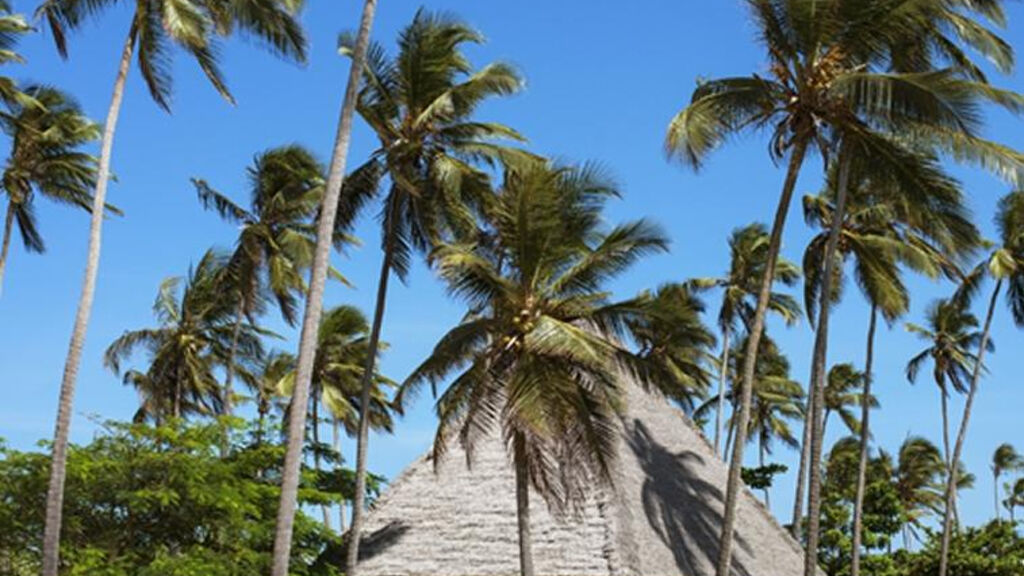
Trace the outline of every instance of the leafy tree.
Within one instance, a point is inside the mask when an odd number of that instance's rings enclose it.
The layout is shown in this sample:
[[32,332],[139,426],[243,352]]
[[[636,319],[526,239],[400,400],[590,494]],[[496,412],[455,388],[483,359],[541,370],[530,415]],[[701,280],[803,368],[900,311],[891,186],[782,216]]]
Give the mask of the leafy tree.
[[[1011,523],[995,521],[981,527],[969,527],[952,535],[948,544],[947,571],[952,576],[1015,576],[1019,574],[1024,563],[1024,539],[1017,535]],[[912,556],[908,561],[907,576],[929,576],[937,573],[942,560],[943,537],[938,533],[920,554]]]
[[[111,100],[104,125],[94,191],[85,272],[61,384],[53,447],[53,469],[47,501],[47,528],[44,535],[44,557],[43,576],[57,576],[59,569],[59,550],[65,462],[75,386],[94,296],[99,260],[103,217],[115,133],[130,67],[136,55],[139,69],[153,99],[163,109],[170,110],[172,50],[176,47],[190,54],[217,91],[229,101],[233,101],[218,65],[218,39],[238,31],[263,43],[280,55],[300,60],[305,60],[306,42],[296,16],[303,0],[133,0],[131,23],[120,54]],[[121,3],[114,0],[42,0],[36,12],[49,26],[59,54],[67,56],[67,33],[82,26],[84,22]]]
[[[87,445],[70,447],[68,467],[66,524],[62,537],[66,575],[145,576],[201,574],[215,576],[240,576],[268,571],[283,447],[276,443],[249,444],[242,442],[241,428],[225,428],[225,422],[186,424],[179,421],[159,427],[105,422],[100,433]],[[47,454],[0,448],[0,571],[15,576],[38,574],[42,557],[38,542],[44,527],[43,507],[49,463]],[[307,576],[333,576],[340,573],[325,560],[339,548],[337,537],[299,510],[296,534],[296,559],[292,574]],[[302,503],[309,506],[351,497],[351,483],[324,490],[309,469],[303,475]],[[221,456],[220,445],[227,431],[234,442],[227,456]],[[380,479],[374,475],[371,497],[377,492]]]
[[1001,476],[1005,473],[1024,469],[1024,456],[1017,452],[1014,446],[1009,443],[1002,443],[993,453],[991,469],[993,474],[993,482],[995,509],[995,515],[997,520],[999,520],[1000,514],[999,481]]
[[[45,252],[45,244],[36,219],[34,199],[38,195],[58,203],[67,204],[90,210],[92,204],[91,193],[95,178],[95,158],[82,151],[83,147],[99,137],[99,127],[85,116],[77,102],[65,93],[47,86],[30,86],[24,91],[30,102],[22,100],[4,100],[7,110],[0,115],[0,126],[11,139],[10,151],[0,181],[7,204],[0,247],[0,289],[6,268],[13,228],[17,227],[26,251],[40,253]],[[0,16],[0,31],[4,21]]]
[[[730,257],[730,268],[725,276],[693,279],[687,283],[697,290],[716,288],[722,290],[722,301],[717,319],[722,338],[722,349],[719,366],[719,384],[717,409],[715,419],[714,450],[719,453],[724,423],[724,408],[731,352],[731,342],[739,324],[748,331],[755,315],[758,288],[767,265],[769,238],[768,232],[762,224],[755,223],[733,231],[729,239]],[[796,301],[787,294],[772,291],[768,301],[768,310],[778,314],[790,326],[799,320],[801,311]],[[781,258],[775,265],[775,281],[787,286],[793,286],[799,279],[799,271],[794,264]]]
[[[124,382],[135,387],[139,393],[141,405],[135,416],[137,422],[152,418],[159,425],[169,417],[177,418],[191,414],[222,414],[224,409],[215,370],[225,365],[229,358],[234,332],[233,322],[234,300],[222,293],[223,277],[227,269],[225,256],[209,249],[191,271],[183,288],[181,277],[169,277],[162,282],[152,309],[160,326],[126,332],[109,345],[104,355],[104,364],[116,374],[122,374],[122,365],[140,347],[147,351],[149,364],[146,370],[129,370],[124,373]],[[239,349],[245,359],[258,360],[262,354],[261,331],[251,324],[245,324],[239,332]]]
[[[859,470],[859,438],[851,436],[842,439],[833,446],[828,459],[823,487],[822,528],[822,548],[819,552],[820,564],[830,576],[844,575],[849,573],[853,542],[853,516]],[[897,484],[893,483],[894,464],[890,456],[883,452],[869,461],[866,488],[868,496],[865,500],[863,545],[870,553],[864,559],[870,574],[887,574],[895,568],[892,561],[885,552],[903,526],[904,510],[897,489]]]
[[[226,365],[223,399],[226,413],[232,413],[232,388],[239,337],[246,318],[252,324],[264,310],[267,297],[272,297],[288,325],[295,325],[298,301],[306,291],[305,275],[312,263],[315,246],[314,222],[323,196],[324,182],[323,168],[310,151],[296,144],[271,149],[256,156],[252,166],[247,170],[249,187],[249,208],[245,208],[214,189],[204,180],[192,179],[204,208],[214,209],[224,220],[237,226],[239,230],[235,249],[229,259],[225,287],[236,294],[235,328]],[[345,234],[338,233],[334,244],[340,248],[346,241]],[[340,279],[341,275],[332,269],[332,273]]]
[[625,326],[646,308],[643,301],[612,302],[605,285],[646,254],[666,249],[666,238],[644,220],[603,229],[600,212],[607,196],[617,193],[614,184],[592,166],[560,166],[534,161],[506,169],[503,184],[487,215],[489,243],[443,244],[433,255],[453,294],[468,301],[469,311],[460,323],[441,338],[431,354],[403,384],[403,398],[429,382],[433,388],[451,374],[458,374],[437,401],[439,424],[434,444],[435,458],[442,458],[449,443],[457,437],[471,457],[475,441],[497,428],[509,449],[515,473],[521,568],[523,576],[533,576],[529,507],[529,487],[544,497],[556,513],[582,498],[594,481],[609,481],[609,461],[615,454],[616,418],[621,400],[619,377],[624,364],[642,373],[644,362],[619,344]]
[[[489,175],[475,165],[521,156],[493,139],[522,139],[515,131],[501,124],[478,121],[473,117],[478,107],[491,98],[519,92],[523,80],[509,64],[491,63],[475,71],[463,51],[464,45],[482,43],[482,35],[453,16],[418,10],[412,22],[399,33],[397,54],[390,56],[382,46],[371,45],[356,109],[381,144],[349,178],[340,208],[343,223],[350,224],[380,192],[387,180],[386,190],[381,197],[382,261],[362,385],[362,400],[369,401],[390,276],[394,274],[402,281],[406,280],[414,252],[426,253],[440,242],[476,233],[476,215],[491,199]],[[348,576],[355,576],[364,507],[357,490],[350,533],[351,545],[346,565]],[[356,467],[358,480],[365,470],[369,420],[361,424],[357,441]],[[344,34],[338,42],[343,53],[354,53],[352,36]]]

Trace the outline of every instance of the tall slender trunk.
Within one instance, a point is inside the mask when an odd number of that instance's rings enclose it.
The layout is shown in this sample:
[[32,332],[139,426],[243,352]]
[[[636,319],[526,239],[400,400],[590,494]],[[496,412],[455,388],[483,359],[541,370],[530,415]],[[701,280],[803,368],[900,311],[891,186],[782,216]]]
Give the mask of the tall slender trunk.
[[52,451],[52,462],[48,488],[43,543],[42,576],[57,576],[59,568],[59,548],[66,467],[67,449],[72,413],[75,386],[94,297],[100,254],[103,218],[113,142],[127,78],[133,55],[137,32],[137,24],[134,19],[123,47],[101,142],[101,150],[91,214],[87,261],[79,300],[61,384]]
[[393,227],[394,217],[388,219],[390,224],[385,232],[385,250],[378,283],[374,315],[368,343],[366,364],[361,379],[361,389],[358,434],[357,438],[355,492],[353,496],[351,519],[345,568],[345,576],[356,576],[358,567],[358,550],[364,516],[367,464],[367,455],[370,415],[370,395],[375,371],[376,359],[386,302],[388,283],[391,271],[394,250]]
[[224,414],[231,415],[233,412],[233,382],[236,366],[236,360],[240,336],[245,314],[244,309],[244,299],[240,297],[236,312],[235,324],[233,325],[232,337],[226,369],[222,401]]
[[262,445],[263,441],[265,424],[266,420],[267,408],[261,398],[258,408],[258,418],[256,434],[256,446],[259,447]]
[[736,411],[736,403],[734,400],[731,405],[733,416],[729,418],[724,452],[724,456],[727,457],[731,453],[731,449],[736,427],[736,421],[735,417]]
[[727,379],[728,365],[730,353],[730,330],[727,328],[723,330],[723,349],[721,361],[719,379],[718,402],[716,414],[714,444],[714,448],[716,455],[721,453],[724,459],[725,454],[720,452],[720,442],[722,435],[724,423],[724,417],[725,395],[727,384]]
[[323,298],[339,200],[346,167],[358,90],[363,72],[377,0],[365,0],[342,107],[318,224],[317,237],[308,296],[305,309],[297,363],[297,372],[291,408],[286,454],[282,476],[282,489],[276,524],[272,562],[271,576],[287,576],[296,508],[305,424],[305,416],[323,306]]
[[[319,476],[321,469],[320,440],[319,437],[319,425],[320,421],[319,414],[319,390],[314,389],[312,392],[311,404],[312,402],[311,426],[313,447],[314,465],[315,473]],[[331,529],[330,512],[329,508],[326,504],[322,504],[321,509],[324,527],[329,531]]]
[[0,294],[2,294],[4,276],[8,257],[14,219],[15,213],[15,207],[13,202],[8,201],[8,204],[4,221],[4,225],[2,243],[0,243]]
[[182,396],[183,392],[182,381],[179,368],[179,370],[175,380],[175,384],[172,416],[175,418],[180,418],[182,413]]
[[838,158],[839,173],[836,203],[825,251],[822,286],[819,296],[819,311],[811,373],[811,392],[815,398],[812,414],[811,447],[808,465],[808,528],[806,540],[804,575],[816,576],[818,572],[818,557],[821,499],[822,472],[821,467],[824,425],[823,417],[828,337],[834,270],[838,244],[844,218],[848,192],[850,165],[850,150],[842,143]]
[[534,571],[530,522],[529,497],[529,480],[525,455],[524,440],[518,434],[514,441],[515,459],[516,487],[517,516],[520,563],[520,576],[534,576]]
[[1001,514],[999,508],[999,498],[998,481],[999,475],[995,472],[993,473],[994,483],[994,507],[995,517],[997,521],[1001,520]]
[[955,504],[958,470],[955,463],[959,461],[965,441],[974,401],[983,368],[984,357],[988,344],[992,320],[1003,282],[1001,278],[996,284],[989,305],[969,389],[952,457],[953,467],[947,484],[945,497],[946,503],[946,511],[943,522],[943,532],[940,555],[939,576],[946,576],[948,571],[948,561],[950,542],[952,530],[952,519],[948,511],[955,509]]
[[[764,435],[760,435],[759,442],[759,465],[762,469],[766,466],[765,460],[766,452],[765,439]],[[766,507],[770,510],[771,506],[770,501],[770,484],[767,484],[763,489],[764,502]]]
[[877,306],[873,304],[871,308],[866,350],[864,378],[864,384],[861,401],[861,424],[860,429],[858,471],[857,475],[854,502],[853,527],[851,555],[851,576],[859,576],[860,566],[860,555],[863,525],[863,504],[866,487],[866,477],[869,454],[871,399],[874,342],[877,322]]
[[[807,148],[808,142],[805,137],[798,137],[793,150],[771,230],[767,262],[759,290],[757,304],[745,351],[737,428],[735,437],[741,439],[746,437],[749,425],[753,382],[759,346],[762,335],[784,229],[794,190]],[[729,470],[719,550],[716,566],[716,576],[730,576],[737,506],[741,488],[741,475],[744,459],[744,441],[737,440],[733,449]]]
[[[332,416],[332,444],[337,460],[336,459],[335,472],[340,473],[343,467],[343,461],[341,449],[341,441],[340,426],[337,418]],[[338,508],[338,531],[339,535],[344,533],[345,529],[345,504],[343,496],[339,501]]]
[[801,444],[801,456],[799,462],[796,483],[791,526],[790,530],[794,538],[800,541],[802,534],[803,510],[807,477],[807,467],[810,456],[811,433],[812,427],[810,423],[814,407],[814,396],[809,390],[805,414]]

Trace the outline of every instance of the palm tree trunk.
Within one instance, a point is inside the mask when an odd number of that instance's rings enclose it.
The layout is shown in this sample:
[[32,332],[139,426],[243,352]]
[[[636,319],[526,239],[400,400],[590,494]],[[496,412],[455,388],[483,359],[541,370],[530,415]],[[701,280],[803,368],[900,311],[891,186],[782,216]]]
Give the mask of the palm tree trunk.
[[989,339],[992,320],[1003,281],[999,279],[996,284],[990,301],[975,363],[968,393],[953,453],[951,473],[947,484],[945,497],[946,501],[946,512],[943,522],[943,532],[940,557],[939,576],[947,576],[949,551],[952,529],[952,519],[948,511],[955,509],[955,501],[957,489],[958,473],[957,467],[965,441],[972,409],[983,367],[983,361]]
[[821,465],[824,436],[824,390],[826,371],[828,336],[835,258],[845,213],[850,171],[850,151],[842,143],[839,155],[839,174],[836,204],[826,246],[822,285],[819,297],[819,310],[811,372],[811,392],[815,398],[812,413],[811,446],[808,464],[808,528],[806,540],[804,575],[816,576],[818,572],[818,558],[822,474]]
[[3,282],[9,251],[10,244],[15,213],[14,203],[9,201],[8,204],[5,217],[2,243],[0,243],[0,294],[2,294]]
[[[374,315],[368,342],[366,363],[361,379],[361,389],[358,434],[357,438],[355,491],[353,495],[351,519],[345,568],[345,576],[356,576],[358,567],[358,551],[364,514],[367,466],[367,453],[370,417],[370,396],[375,370],[376,359],[386,302],[388,283],[391,272],[394,249],[393,228],[391,223],[386,231],[385,250],[379,278]],[[393,223],[396,218],[390,218],[388,222]]]
[[235,369],[237,353],[242,326],[244,319],[244,299],[240,298],[236,312],[236,317],[233,329],[226,370],[224,387],[222,400],[224,413],[230,416],[233,412],[233,381],[235,373]]
[[[730,352],[730,331],[726,328],[723,332],[723,350],[720,368],[719,381],[718,402],[716,416],[714,443],[714,448],[716,455],[720,453],[720,442],[722,435],[724,423],[724,416],[725,394],[727,382],[727,375]],[[723,458],[725,457],[725,453],[723,453]]]
[[[761,435],[759,441],[759,466],[763,469],[765,466],[765,439],[764,435]],[[770,510],[771,507],[770,502],[770,485],[766,485],[763,489],[764,502],[766,507]]]
[[323,299],[330,254],[333,241],[338,202],[345,173],[357,96],[366,57],[377,0],[365,0],[340,117],[318,224],[317,237],[308,296],[305,309],[297,363],[297,372],[291,409],[285,460],[282,475],[282,489],[275,531],[271,576],[287,576],[295,514],[305,426],[305,416],[323,306]]
[[861,419],[858,468],[854,501],[853,528],[851,554],[851,571],[850,576],[859,576],[863,521],[863,503],[866,486],[866,477],[869,454],[869,447],[870,431],[869,424],[871,408],[871,396],[874,342],[877,322],[877,307],[873,304],[871,308],[865,361],[864,384],[861,401]]
[[62,379],[52,453],[52,461],[47,498],[43,543],[42,576],[57,576],[59,568],[59,547],[66,466],[67,448],[75,386],[94,296],[99,262],[105,201],[114,136],[123,98],[125,85],[133,55],[137,33],[137,23],[134,19],[122,51],[101,142],[101,150],[91,214],[87,261],[82,287]]
[[807,477],[807,466],[810,456],[811,432],[812,428],[810,421],[814,406],[814,395],[809,393],[807,403],[801,443],[801,455],[798,467],[793,508],[791,530],[793,537],[799,541],[802,535],[803,507]]
[[994,487],[994,506],[995,518],[997,521],[1001,520],[1001,514],[999,508],[999,495],[998,480],[999,476],[998,472],[994,471],[993,473]]
[[[312,390],[312,421],[311,426],[313,447],[314,465],[315,472],[319,477],[321,470],[320,444],[319,433],[319,399],[320,395],[318,390]],[[329,531],[331,530],[330,511],[328,506],[325,504],[321,506],[324,527]]]
[[[747,437],[751,409],[754,374],[759,346],[763,331],[785,224],[795,187],[807,148],[808,142],[805,137],[798,137],[794,145],[771,231],[766,267],[759,289],[758,300],[752,325],[750,329],[745,352],[737,427],[735,438],[742,439]],[[719,550],[716,566],[716,576],[730,576],[737,506],[741,487],[741,475],[744,459],[744,441],[737,440],[733,449],[729,471]]]
[[518,434],[515,440],[515,458],[517,513],[519,547],[520,559],[520,576],[534,576],[530,522],[529,497],[529,481],[526,462],[524,440]]
[[[335,469],[339,474],[343,467],[343,462],[341,450],[341,443],[340,426],[337,418],[332,418],[332,445],[337,459]],[[344,533],[345,529],[345,505],[343,497],[339,502],[338,507],[338,531],[339,535]]]

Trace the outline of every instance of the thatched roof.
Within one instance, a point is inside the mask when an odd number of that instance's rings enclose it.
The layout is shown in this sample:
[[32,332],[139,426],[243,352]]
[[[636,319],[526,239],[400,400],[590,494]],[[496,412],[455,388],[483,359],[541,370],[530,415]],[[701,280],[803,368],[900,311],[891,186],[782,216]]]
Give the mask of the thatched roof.
[[[541,497],[531,497],[531,522],[536,570],[539,576],[706,576],[714,574],[728,466],[717,457],[706,440],[683,413],[663,400],[630,386],[612,489],[598,489],[577,518],[559,522],[552,517]],[[398,477],[368,515],[361,552],[361,574],[368,576],[513,576],[519,574],[514,477],[504,445],[497,436],[476,446],[472,468],[467,468],[464,452],[454,446],[436,469],[428,456],[420,458]],[[786,576],[802,574],[802,550],[752,494],[744,490],[739,504],[734,565],[735,576]]]

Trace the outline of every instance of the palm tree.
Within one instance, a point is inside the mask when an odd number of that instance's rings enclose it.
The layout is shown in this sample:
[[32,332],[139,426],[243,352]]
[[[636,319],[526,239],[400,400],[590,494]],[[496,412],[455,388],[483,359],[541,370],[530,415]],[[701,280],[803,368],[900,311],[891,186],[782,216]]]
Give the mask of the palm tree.
[[[862,397],[865,380],[865,374],[857,369],[850,363],[834,364],[829,371],[824,392],[824,410],[823,435],[827,430],[827,424],[832,414],[838,415],[847,429],[852,434],[858,434],[861,428],[861,422],[853,411],[853,407],[862,405]],[[879,405],[876,397],[872,396],[868,401],[868,405],[875,406]]]
[[[949,3],[910,6],[896,0],[854,5],[842,2],[779,2],[772,0],[749,0],[755,22],[770,59],[769,76],[738,77],[700,82],[689,105],[671,121],[666,143],[669,153],[698,168],[705,155],[734,133],[753,128],[772,126],[771,155],[778,159],[789,156],[787,172],[771,232],[768,263],[760,288],[742,380],[739,426],[743,434],[748,426],[754,368],[788,207],[807,150],[814,145],[828,157],[842,141],[840,175],[849,174],[849,158],[887,159],[890,166],[898,169],[907,160],[901,146],[876,132],[876,127],[910,133],[946,150],[959,151],[959,156],[1001,168],[1009,175],[1021,165],[1021,157],[1006,148],[973,138],[973,100],[984,95],[1017,106],[1017,98],[965,79],[956,70],[918,73],[876,73],[870,68],[888,62],[894,39],[906,39],[911,32],[927,46],[938,44],[957,46],[957,39],[944,36],[946,29],[965,37],[969,45],[978,40],[951,27],[942,28],[935,23],[950,20]],[[821,458],[819,395],[823,386],[828,312],[819,315],[815,368],[811,377],[813,424],[811,439],[810,529],[817,532],[821,475],[813,467]],[[730,570],[736,507],[743,457],[742,442],[732,456],[716,576],[727,576]],[[817,533],[809,534],[805,570],[809,576],[816,570]],[[949,56],[948,50],[927,51],[914,62],[931,71],[930,55]],[[830,235],[826,253],[834,253],[838,231]],[[837,201],[838,222],[842,220],[845,193]],[[825,279],[830,282],[832,259],[827,259]]]
[[[719,384],[717,408],[715,419],[714,450],[719,454],[724,420],[724,396],[727,385],[727,375],[731,352],[731,340],[739,321],[748,331],[755,315],[757,291],[767,265],[769,235],[762,224],[755,223],[733,231],[729,239],[730,255],[730,268],[724,277],[694,279],[688,283],[696,289],[719,288],[722,292],[722,301],[718,316],[718,324],[722,337],[722,349],[719,366]],[[799,320],[801,313],[799,306],[790,295],[773,291],[769,296],[768,309],[776,313],[790,326]],[[774,279],[786,286],[793,286],[801,276],[796,266],[785,259],[780,259],[776,264]]]
[[[953,466],[960,459],[954,459],[950,449],[948,403],[950,388],[959,393],[966,393],[972,369],[981,361],[973,351],[981,344],[982,334],[976,330],[979,321],[965,307],[966,303],[962,298],[936,301],[927,311],[927,327],[909,323],[907,329],[929,343],[929,347],[916,355],[909,361],[906,369],[907,379],[914,383],[922,366],[930,359],[933,365],[933,378],[940,392],[943,434],[943,453],[947,486],[955,484]],[[955,500],[944,514],[950,517]],[[992,342],[985,342],[987,348],[992,349]]]
[[[22,35],[30,33],[33,29],[22,15],[13,13],[10,3],[6,0],[0,0],[0,65],[12,63],[23,63],[24,59],[15,49],[18,41]],[[19,102],[23,105],[33,104],[32,97],[20,91],[15,80],[6,76],[0,76],[0,98],[7,106],[15,102]]]
[[904,515],[904,546],[909,545],[909,537],[921,527],[923,518],[933,513],[942,501],[942,477],[946,468],[938,448],[927,439],[915,436],[907,438],[900,447],[897,460],[897,467],[894,473],[894,482]]
[[[770,338],[766,338],[763,347],[760,351],[754,387],[751,423],[746,440],[748,443],[756,440],[758,445],[759,466],[766,466],[766,456],[772,454],[773,441],[778,440],[787,446],[795,449],[799,444],[790,424],[804,416],[804,392],[801,384],[790,378],[790,363]],[[769,488],[765,486],[764,495],[766,505],[770,506]],[[737,366],[741,366],[743,359],[741,355],[737,359]],[[730,421],[730,429],[735,431],[735,423]]]
[[688,413],[692,413],[697,400],[706,398],[712,376],[705,366],[714,356],[715,337],[700,318],[705,305],[687,284],[665,284],[652,294],[646,293],[640,296],[647,304],[646,313],[628,323],[630,335],[639,348],[638,354],[646,367],[645,379],[656,387],[667,397],[675,401]]
[[1007,497],[1003,502],[1004,506],[1007,508],[1010,515],[1010,522],[1016,525],[1015,512],[1016,507],[1024,506],[1024,478],[1019,478],[1011,485],[1006,487],[1009,493]]
[[[111,343],[104,355],[104,364],[116,374],[121,374],[122,365],[141,346],[148,354],[149,366],[145,371],[130,370],[124,374],[125,383],[135,386],[140,394],[141,404],[135,420],[152,419],[160,423],[168,417],[178,418],[190,414],[222,414],[223,407],[215,371],[226,363],[233,332],[232,316],[234,301],[225,297],[219,286],[227,265],[225,256],[210,249],[190,272],[184,288],[180,277],[169,277],[161,283],[153,309],[159,323],[157,327],[128,331]],[[261,332],[251,324],[246,324],[241,331],[239,342],[244,358],[256,360],[262,355]]]
[[[846,259],[854,259],[853,275],[860,290],[871,306],[865,360],[863,401],[873,397],[871,392],[875,334],[879,312],[890,325],[909,310],[909,292],[902,279],[901,268],[905,267],[931,277],[942,273],[951,278],[958,278],[958,264],[973,252],[980,242],[979,235],[964,204],[959,185],[932,166],[930,186],[905,186],[877,172],[856,175],[849,191],[848,200],[837,249],[836,279],[832,288],[832,301],[837,302],[843,290]],[[861,448],[855,497],[851,571],[859,571],[863,508],[869,452],[871,403],[861,402]],[[821,269],[828,232],[824,231],[813,238],[805,251],[804,264],[808,281],[805,286],[805,298],[808,309],[813,311],[821,288]],[[835,180],[833,172],[822,195],[804,197],[804,216],[810,225],[828,230],[834,217]],[[799,520],[803,473],[799,477],[794,519]]]
[[1017,452],[1014,446],[1009,443],[1004,443],[997,447],[993,454],[991,467],[993,475],[993,479],[995,514],[997,521],[1000,517],[999,480],[1003,473],[1010,471],[1014,471],[1024,469],[1024,456]]
[[[56,576],[59,568],[59,542],[67,445],[75,385],[94,295],[99,261],[102,226],[113,144],[129,69],[137,50],[139,69],[152,97],[161,108],[169,109],[171,90],[171,51],[175,45],[190,54],[218,92],[228,100],[232,99],[218,65],[218,36],[227,36],[236,29],[264,43],[278,54],[301,60],[305,59],[305,39],[295,13],[302,4],[301,0],[232,0],[225,2],[206,0],[134,0],[131,24],[121,51],[111,99],[102,136],[93,201],[85,272],[62,380],[53,447],[52,469],[48,493],[43,549],[43,576]],[[114,0],[43,0],[36,13],[48,23],[60,55],[67,56],[67,34],[104,10],[120,4]]]
[[[229,261],[228,289],[236,292],[235,333],[239,335],[246,317],[251,322],[262,312],[268,295],[274,299],[286,323],[291,326],[295,325],[297,302],[307,289],[304,277],[312,263],[315,241],[314,221],[322,199],[324,182],[323,168],[310,151],[297,145],[290,145],[269,150],[257,155],[252,166],[247,170],[249,187],[249,208],[245,208],[214,189],[204,180],[192,179],[204,208],[213,209],[226,221],[238,226],[238,240]],[[230,356],[227,363],[223,395],[225,412],[232,412],[232,390],[237,342],[233,336]],[[344,234],[338,234],[336,244],[344,244]]]
[[[991,351],[990,332],[996,306],[1004,283],[1009,286],[1006,298],[1016,327],[1024,327],[1024,191],[1014,191],[1003,197],[999,203],[996,216],[996,224],[999,234],[1000,244],[988,258],[972,271],[957,297],[966,306],[984,278],[991,275],[995,283],[986,314],[984,326],[977,343],[977,357],[973,364],[964,409],[950,462],[959,462],[965,441],[973,405],[983,368],[983,360],[986,352]],[[940,576],[946,576],[952,525],[951,511],[956,512],[957,469],[951,469],[951,475],[946,492],[946,512],[943,522],[943,535],[940,559]]]
[[[335,430],[334,445],[336,463],[340,466],[340,440],[337,428],[342,427],[352,436],[358,428],[358,421],[361,410],[359,402],[361,377],[368,345],[369,324],[361,311],[351,306],[340,306],[325,312],[318,335],[318,344],[310,390],[310,416],[315,470],[320,473],[321,447],[319,435],[320,424],[323,420],[320,415],[320,405],[326,407]],[[375,430],[391,432],[393,428],[392,405],[387,391],[394,383],[378,375],[374,380],[370,406],[370,425]],[[323,506],[324,525],[330,528],[330,522],[327,507]]]
[[267,417],[279,407],[278,400],[294,377],[295,359],[293,355],[277,350],[264,355],[254,370],[243,372],[242,376],[246,376],[251,380],[247,383],[256,395],[255,401],[257,412],[257,428],[255,436],[255,442],[257,446],[262,445],[267,429]]
[[[318,341],[318,332],[322,318],[324,290],[328,273],[330,252],[337,232],[339,202],[345,177],[354,116],[356,110],[359,88],[366,63],[370,41],[370,33],[376,11],[377,0],[364,0],[358,33],[352,51],[352,64],[350,68],[338,123],[316,230],[316,240],[297,357],[293,399],[287,428],[285,457],[282,472],[282,486],[275,528],[271,576],[287,576],[288,572],[300,473],[303,457],[306,409]],[[354,571],[345,570],[350,576],[354,576]],[[368,393],[361,398],[368,398]]]
[[[88,210],[92,207],[91,193],[95,178],[95,159],[80,149],[99,137],[99,127],[85,116],[77,102],[65,93],[47,86],[29,86],[24,93],[33,101],[5,100],[6,112],[0,114],[0,125],[12,141],[0,183],[8,201],[0,244],[0,290],[5,272],[13,228],[17,226],[26,251],[41,253],[45,251],[45,245],[37,223],[33,201],[38,194],[55,202],[73,205]],[[0,28],[4,20],[0,16]]]
[[[475,71],[462,51],[463,45],[481,43],[482,35],[454,17],[420,10],[399,35],[399,52],[392,58],[381,45],[371,46],[357,106],[358,112],[376,134],[380,145],[350,179],[351,190],[343,194],[341,211],[349,224],[378,193],[385,175],[389,181],[381,209],[383,254],[363,382],[363,399],[368,401],[391,273],[405,281],[414,251],[424,253],[442,241],[476,232],[476,215],[491,195],[488,174],[472,165],[479,161],[491,164],[517,155],[511,149],[494,143],[493,138],[521,139],[517,133],[504,125],[474,120],[475,109],[489,98],[517,93],[523,82],[509,65],[495,62]],[[362,423],[357,439],[355,495],[345,573],[355,576],[363,516],[369,422]],[[354,53],[352,38],[344,34],[338,43],[344,53]]]
[[438,459],[455,437],[472,456],[474,443],[496,428],[510,448],[515,473],[521,568],[522,576],[533,576],[528,492],[531,486],[557,511],[588,492],[592,480],[609,481],[609,460],[614,457],[615,420],[620,399],[619,371],[623,364],[642,369],[644,362],[619,344],[623,328],[648,309],[644,299],[612,303],[604,285],[646,254],[666,249],[666,239],[646,221],[629,222],[604,231],[599,214],[605,199],[616,191],[614,184],[591,166],[562,167],[536,161],[507,169],[499,195],[487,212],[489,242],[444,244],[433,255],[453,294],[466,300],[470,310],[459,325],[448,332],[402,386],[402,401],[426,383],[436,386],[450,374],[459,373],[436,402],[440,421],[433,449]]

